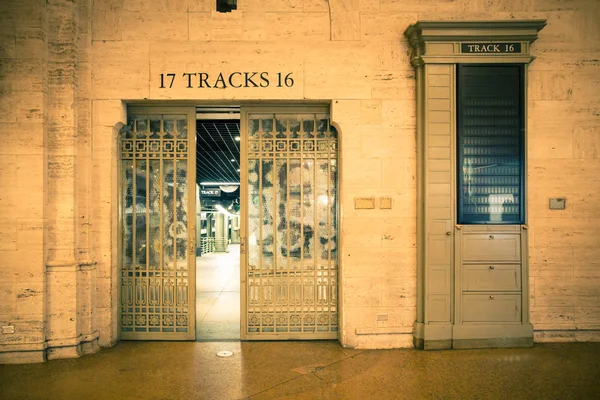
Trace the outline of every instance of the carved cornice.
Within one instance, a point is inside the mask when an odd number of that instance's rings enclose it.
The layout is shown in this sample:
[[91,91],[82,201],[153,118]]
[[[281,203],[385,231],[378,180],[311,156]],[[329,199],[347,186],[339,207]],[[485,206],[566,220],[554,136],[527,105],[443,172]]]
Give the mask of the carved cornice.
[[[529,45],[537,39],[539,31],[546,25],[546,20],[505,20],[503,21],[420,21],[409,26],[404,33],[412,50],[411,63],[416,66],[431,62],[442,62],[441,59],[436,61],[436,57],[455,58],[454,62],[462,62],[460,58],[468,56],[456,50],[461,42],[489,42],[493,43],[504,42],[519,42],[524,43],[523,52],[516,54],[503,54],[499,56],[507,58],[518,56],[519,60],[515,59],[511,62],[529,62],[534,59],[529,53]],[[454,50],[439,54],[439,50],[433,54],[428,54],[428,44],[445,44],[449,45],[456,44]],[[471,57],[464,62],[474,62]]]

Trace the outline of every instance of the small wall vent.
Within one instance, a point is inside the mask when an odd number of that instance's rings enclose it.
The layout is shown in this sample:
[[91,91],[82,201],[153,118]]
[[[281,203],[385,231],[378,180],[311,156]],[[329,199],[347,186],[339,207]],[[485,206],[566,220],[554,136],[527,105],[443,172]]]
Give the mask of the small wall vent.
[[216,3],[217,12],[230,12],[237,9],[237,0],[217,0]]

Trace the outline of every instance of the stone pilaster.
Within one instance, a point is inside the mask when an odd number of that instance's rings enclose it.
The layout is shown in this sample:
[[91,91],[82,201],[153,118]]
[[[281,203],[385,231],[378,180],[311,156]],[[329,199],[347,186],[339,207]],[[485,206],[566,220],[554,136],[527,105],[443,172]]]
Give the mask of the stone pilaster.
[[[90,146],[89,101],[85,99],[85,90],[89,92],[90,80],[83,67],[80,71],[79,57],[86,54],[79,51],[79,45],[85,41],[80,38],[79,13],[84,15],[83,33],[89,32],[85,3],[81,8],[75,2],[64,0],[54,0],[47,5],[49,34],[48,53],[48,166],[47,251],[46,272],[47,316],[46,331],[48,359],[75,357],[81,355],[81,342],[93,344],[84,346],[86,351],[93,351],[97,337],[93,330],[91,320],[94,268],[88,254],[89,198],[89,151]],[[79,92],[79,77],[83,78],[83,97]]]

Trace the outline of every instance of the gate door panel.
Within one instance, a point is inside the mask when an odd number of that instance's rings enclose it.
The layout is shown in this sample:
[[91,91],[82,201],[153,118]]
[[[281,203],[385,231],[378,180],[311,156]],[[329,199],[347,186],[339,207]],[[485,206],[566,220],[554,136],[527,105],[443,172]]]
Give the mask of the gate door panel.
[[121,131],[120,207],[121,243],[119,266],[120,270],[120,323],[122,339],[147,340],[184,340],[195,339],[195,235],[194,218],[188,217],[195,215],[195,109],[129,108],[128,123]]
[[245,206],[243,222],[245,235],[241,257],[243,283],[242,288],[242,339],[335,339],[338,335],[337,275],[338,267],[337,234],[338,220],[338,165],[337,132],[330,124],[328,109],[305,108],[271,109],[246,108],[242,114],[243,150],[247,156],[246,165],[242,172],[242,202]]

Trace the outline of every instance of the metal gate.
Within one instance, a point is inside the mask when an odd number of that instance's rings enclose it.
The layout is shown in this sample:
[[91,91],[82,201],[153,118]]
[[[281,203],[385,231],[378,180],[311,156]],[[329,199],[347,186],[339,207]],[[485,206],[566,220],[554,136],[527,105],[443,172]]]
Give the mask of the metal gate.
[[338,264],[337,240],[338,236],[338,161],[337,132],[330,124],[328,111],[321,108],[278,108],[243,108],[242,117],[242,155],[246,154],[241,176],[242,231],[246,236],[241,238],[242,290],[242,339],[315,339],[338,338],[337,278]]
[[129,108],[128,123],[121,131],[120,142],[121,163],[120,174],[120,224],[121,228],[120,249],[120,322],[122,339],[181,340],[195,339],[195,228],[194,224],[195,204],[195,109],[153,108]]

